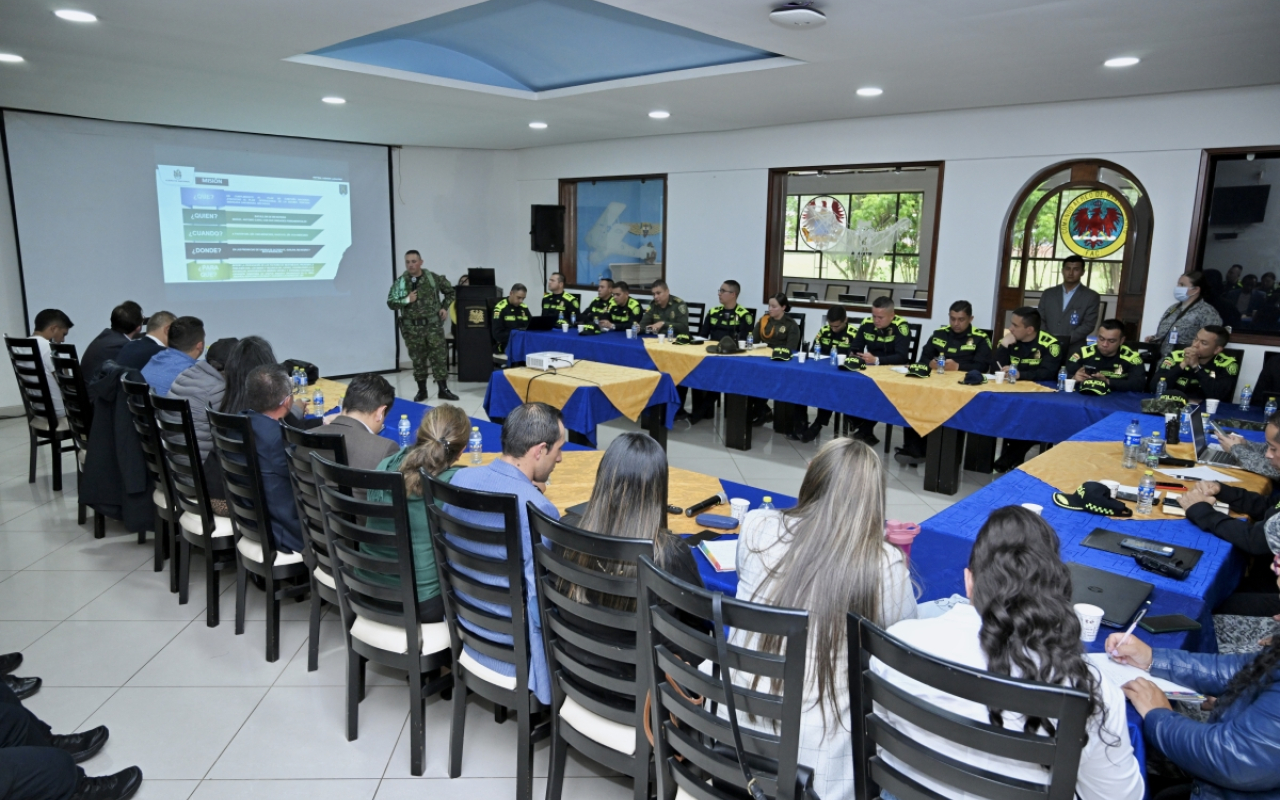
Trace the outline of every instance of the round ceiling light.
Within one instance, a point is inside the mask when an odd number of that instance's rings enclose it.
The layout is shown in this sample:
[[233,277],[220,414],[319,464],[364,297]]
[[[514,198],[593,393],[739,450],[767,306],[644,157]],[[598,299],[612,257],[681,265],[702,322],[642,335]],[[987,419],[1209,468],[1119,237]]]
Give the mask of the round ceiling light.
[[856,94],[862,97],[875,97],[883,94],[883,89],[876,87],[864,87],[857,89]]
[[1105,66],[1113,68],[1129,67],[1137,64],[1141,61],[1138,57],[1118,57],[1109,59],[1104,62]]
[[322,98],[322,102],[330,104],[337,105],[346,104],[346,99],[338,96],[327,96]]
[[656,110],[648,112],[648,116],[651,118],[656,119],[666,119],[670,117],[670,112],[663,110]]
[[94,14],[83,11],[67,9],[55,10],[55,15],[61,19],[68,21],[84,23],[89,23],[98,21],[98,19]]
[[549,126],[547,123],[539,121],[529,122],[529,127],[538,130],[545,129]]
[[9,53],[0,53],[0,62],[5,63],[20,63],[26,60],[20,55]]
[[770,21],[782,27],[796,29],[810,29],[820,27],[826,23],[827,19],[823,13],[811,7],[812,0],[808,2],[791,2],[779,8],[772,10],[769,14]]

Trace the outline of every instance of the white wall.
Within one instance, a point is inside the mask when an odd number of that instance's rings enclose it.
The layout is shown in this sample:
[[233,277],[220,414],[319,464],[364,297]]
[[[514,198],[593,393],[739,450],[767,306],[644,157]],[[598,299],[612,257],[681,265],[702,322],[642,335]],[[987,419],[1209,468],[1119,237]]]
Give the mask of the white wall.
[[[776,167],[945,160],[933,324],[944,324],[948,298],[971,300],[980,326],[989,326],[993,313],[1003,221],[1019,190],[1037,171],[1060,161],[1090,156],[1111,160],[1131,170],[1148,191],[1155,211],[1150,275],[1143,320],[1144,334],[1153,330],[1163,310],[1173,302],[1172,287],[1184,268],[1201,151],[1213,147],[1255,146],[1280,143],[1280,86],[1087,102],[1049,104],[817,123],[719,133],[680,135],[529,149],[517,152],[519,205],[556,202],[558,178],[668,172],[667,277],[674,293],[687,300],[713,302],[718,282],[732,276],[744,284],[743,304],[757,305],[762,301],[767,169]],[[1243,373],[1251,380],[1261,368],[1262,348],[1248,345]],[[508,270],[499,269],[499,283],[528,271],[516,257]],[[809,312],[811,330],[820,312]]]
[[[8,177],[3,160],[0,160],[0,333],[22,337],[27,333],[23,316],[23,305],[13,220],[8,189]],[[0,378],[0,416],[20,415],[22,401],[6,357],[6,363],[3,368],[4,376]]]

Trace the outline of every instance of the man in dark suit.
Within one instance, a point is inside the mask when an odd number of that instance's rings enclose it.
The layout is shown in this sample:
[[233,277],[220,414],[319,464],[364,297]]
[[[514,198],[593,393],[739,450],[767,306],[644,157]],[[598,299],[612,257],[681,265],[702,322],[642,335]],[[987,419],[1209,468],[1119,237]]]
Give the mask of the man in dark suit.
[[384,377],[368,373],[355,376],[350,382],[343,400],[342,413],[331,420],[324,432],[339,434],[344,437],[349,466],[360,469],[376,469],[381,461],[399,450],[396,443],[378,434],[384,427],[386,417],[395,399],[394,389]]
[[147,319],[145,335],[126,344],[121,348],[115,360],[120,366],[140,370],[146,366],[152,357],[168,347],[168,331],[176,316],[168,311],[160,311],[153,314]]
[[254,368],[247,376],[247,415],[250,421],[266,505],[276,549],[286,553],[302,552],[303,540],[289,476],[286,444],[280,422],[289,412],[293,405],[292,386],[287,368],[279,364],[264,364]]
[[1043,331],[1057,338],[1064,350],[1064,357],[1078,351],[1097,327],[1101,295],[1081,283],[1084,273],[1084,261],[1081,256],[1072,254],[1062,261],[1063,283],[1044,290],[1038,305]]
[[120,351],[141,329],[143,317],[141,306],[132,301],[126,301],[111,311],[110,326],[102,331],[86,348],[80,360],[82,373],[87,384],[91,382],[106,361],[116,359]]

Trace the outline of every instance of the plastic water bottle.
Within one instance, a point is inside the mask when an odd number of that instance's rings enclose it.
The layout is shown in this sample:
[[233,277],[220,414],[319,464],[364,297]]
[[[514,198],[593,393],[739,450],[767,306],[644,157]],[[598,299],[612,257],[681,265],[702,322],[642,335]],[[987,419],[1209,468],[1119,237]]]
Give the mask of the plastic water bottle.
[[1159,460],[1164,450],[1164,439],[1158,431],[1153,431],[1150,437],[1147,441],[1147,446],[1145,454],[1145,465],[1150,469],[1156,469],[1159,465]]
[[1141,430],[1138,418],[1134,418],[1126,429],[1123,442],[1123,460],[1122,464],[1125,469],[1135,469],[1141,454]]
[[570,323],[571,327],[576,327],[576,313],[571,311],[570,314]]
[[317,385],[312,400],[312,413],[318,416],[323,416],[325,399],[324,395],[321,389]]
[[1015,365],[1010,365],[1010,366],[1006,374],[1006,383],[1011,384],[1015,384],[1017,381],[1019,373]]
[[762,498],[762,502],[759,508],[761,510],[774,510],[775,508],[771,496],[765,496]]
[[1155,395],[1157,398],[1163,396],[1165,392],[1167,385],[1165,377],[1161,377],[1158,382],[1156,388]]
[[838,348],[833,344],[831,348],[830,359],[831,364],[833,367],[838,366]]
[[1274,396],[1269,396],[1264,407],[1264,414],[1266,419],[1270,419],[1277,411],[1277,403]]
[[938,355],[936,362],[936,369],[938,373],[945,373],[945,353],[941,352]]
[[1156,488],[1156,481],[1152,470],[1146,470],[1139,483],[1138,490],[1138,496],[1137,513],[1143,515],[1151,515],[1153,507]]
[[1246,384],[1240,395],[1239,410],[1244,411],[1248,411],[1250,407],[1252,395],[1253,393],[1250,385]]
[[746,338],[746,345],[747,349],[752,349],[754,343],[753,332],[749,331]]
[[401,448],[405,448],[409,446],[412,433],[412,427],[407,415],[402,414],[398,424],[398,440]]
[[557,327],[561,327],[566,323],[563,307],[559,311],[557,323]]
[[823,358],[822,347],[820,341],[815,339],[813,343],[813,356],[815,360]]
[[1061,366],[1057,376],[1057,391],[1061,392],[1065,392],[1066,388],[1067,372],[1065,366]]
[[633,337],[639,337],[640,327],[638,322],[633,322],[632,329]]
[[299,376],[299,388],[301,393],[305,396],[305,391],[308,385],[306,370],[300,367],[298,372]]
[[471,432],[468,445],[468,451],[471,457],[470,460],[472,465],[479,465],[481,462],[481,455],[483,448],[482,434],[477,426],[473,426]]
[[1185,408],[1181,411],[1180,418],[1179,437],[1186,440],[1190,440],[1193,434],[1192,429],[1192,413],[1189,409]]

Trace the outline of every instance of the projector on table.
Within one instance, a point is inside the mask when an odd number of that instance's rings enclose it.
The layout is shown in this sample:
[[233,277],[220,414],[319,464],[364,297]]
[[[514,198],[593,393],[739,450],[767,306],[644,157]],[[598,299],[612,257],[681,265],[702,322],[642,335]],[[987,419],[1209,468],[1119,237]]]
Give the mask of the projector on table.
[[545,371],[573,366],[575,359],[571,353],[550,351],[527,354],[526,365],[531,368]]

